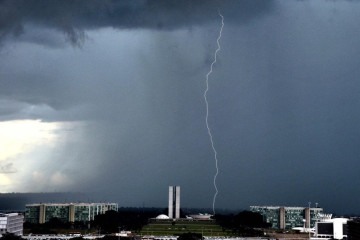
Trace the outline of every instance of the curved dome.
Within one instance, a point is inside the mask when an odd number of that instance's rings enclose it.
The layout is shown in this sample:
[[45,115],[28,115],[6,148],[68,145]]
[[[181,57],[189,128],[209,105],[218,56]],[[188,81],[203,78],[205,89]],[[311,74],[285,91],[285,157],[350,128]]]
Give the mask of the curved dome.
[[159,215],[155,218],[158,219],[168,219],[170,218],[166,215],[162,214],[160,215]]

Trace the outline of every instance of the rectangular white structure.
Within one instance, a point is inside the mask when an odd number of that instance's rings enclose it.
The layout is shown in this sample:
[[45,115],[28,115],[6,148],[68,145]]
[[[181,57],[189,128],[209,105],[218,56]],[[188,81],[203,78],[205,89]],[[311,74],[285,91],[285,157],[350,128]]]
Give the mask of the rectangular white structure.
[[171,220],[173,217],[173,203],[174,199],[173,201],[174,192],[173,190],[174,190],[173,186],[169,186],[169,195],[168,210],[168,216]]
[[170,219],[179,219],[180,217],[180,186],[169,186],[169,194],[168,211],[168,215]]
[[0,235],[6,233],[12,233],[19,236],[23,234],[23,230],[24,216],[20,214],[16,213],[11,213],[9,214],[0,214]]
[[175,193],[176,200],[175,201],[175,219],[179,219],[180,217],[180,186],[176,186]]
[[343,239],[344,237],[344,224],[347,224],[347,219],[341,218],[337,218],[333,219],[333,238],[336,239]]

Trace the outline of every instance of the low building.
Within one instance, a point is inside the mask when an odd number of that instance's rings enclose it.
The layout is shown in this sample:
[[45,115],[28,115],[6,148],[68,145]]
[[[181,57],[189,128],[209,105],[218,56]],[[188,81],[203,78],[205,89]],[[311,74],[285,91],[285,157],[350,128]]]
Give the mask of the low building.
[[250,206],[250,211],[260,213],[263,217],[265,222],[269,223],[273,229],[290,229],[303,226],[305,220],[305,227],[308,228],[314,227],[317,219],[317,216],[323,212],[322,208],[295,207],[273,206]]
[[205,213],[205,214],[200,213],[198,214],[192,214],[188,216],[186,216],[186,219],[193,220],[202,220],[207,221],[212,220],[211,218],[213,215]]
[[331,218],[331,214],[329,215],[323,215],[315,225],[315,233],[313,237],[310,239],[314,240],[318,240],[321,239],[323,240],[338,239],[347,239],[347,224],[349,219],[345,218]]
[[96,215],[103,214],[107,211],[111,210],[118,211],[118,203],[46,203],[42,204],[26,204],[25,217],[26,222],[33,223],[38,223],[42,224],[48,221],[53,218],[57,218],[64,222],[71,222],[80,221],[85,222],[90,221],[94,219]]
[[7,233],[11,233],[19,236],[23,234],[23,230],[24,216],[20,214],[16,213],[10,213],[8,214],[0,214],[0,235]]

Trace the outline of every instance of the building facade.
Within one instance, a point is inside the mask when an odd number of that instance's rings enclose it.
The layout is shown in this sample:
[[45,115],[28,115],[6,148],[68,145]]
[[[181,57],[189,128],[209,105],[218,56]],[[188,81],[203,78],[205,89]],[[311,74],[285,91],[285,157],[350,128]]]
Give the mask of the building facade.
[[[348,238],[348,225],[347,225],[350,221],[346,218],[331,218],[331,214],[321,214],[321,216],[318,222],[316,222],[315,227],[315,231],[314,236],[310,239],[319,240],[317,239],[325,240],[340,239],[338,240],[345,239],[351,239],[350,237]],[[353,238],[356,239],[360,239],[358,238]]]
[[168,217],[171,219],[179,219],[180,217],[180,186],[169,186],[169,194],[168,213]]
[[20,214],[16,213],[11,213],[7,214],[0,214],[0,235],[7,233],[12,233],[18,236],[22,235],[23,234],[23,230],[24,216]]
[[44,204],[27,204],[25,212],[25,221],[32,223],[39,223],[41,224],[47,222],[53,218],[57,218],[64,222],[71,222],[80,221],[84,222],[94,220],[96,215],[103,214],[107,211],[111,210],[118,211],[118,204],[114,203],[48,203]]
[[323,212],[323,208],[316,208],[294,207],[272,206],[250,206],[250,211],[260,213],[263,217],[266,222],[270,224],[272,228],[277,229],[291,229],[295,227],[299,227],[304,226],[305,221],[305,227],[308,228],[314,227],[318,215]]

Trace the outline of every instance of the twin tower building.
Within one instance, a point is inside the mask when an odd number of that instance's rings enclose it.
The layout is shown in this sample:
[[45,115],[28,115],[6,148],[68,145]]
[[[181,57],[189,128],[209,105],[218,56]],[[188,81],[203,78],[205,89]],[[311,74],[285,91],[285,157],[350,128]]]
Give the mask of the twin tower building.
[[169,186],[169,193],[168,212],[168,217],[171,219],[179,219],[180,217],[180,186]]

